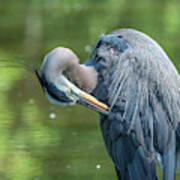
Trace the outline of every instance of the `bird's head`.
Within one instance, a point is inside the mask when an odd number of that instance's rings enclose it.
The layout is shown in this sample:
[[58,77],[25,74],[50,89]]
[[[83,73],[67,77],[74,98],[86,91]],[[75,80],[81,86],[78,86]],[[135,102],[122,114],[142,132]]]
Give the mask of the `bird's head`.
[[96,98],[89,94],[94,90],[97,84],[97,73],[93,66],[87,66],[79,64],[79,59],[70,49],[62,47],[58,47],[50,52],[45,56],[40,70],[40,75],[36,70],[36,74],[48,99],[51,103],[56,104],[62,106],[70,105],[74,105],[76,102],[85,106],[87,106],[99,112],[106,114],[108,113],[108,106],[103,103],[97,100]]

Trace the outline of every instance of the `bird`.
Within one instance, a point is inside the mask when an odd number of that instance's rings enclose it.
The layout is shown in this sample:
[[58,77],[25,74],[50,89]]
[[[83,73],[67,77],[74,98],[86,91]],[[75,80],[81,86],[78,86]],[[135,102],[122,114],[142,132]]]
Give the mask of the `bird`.
[[57,47],[47,54],[44,59],[39,73],[36,71],[37,76],[47,97],[51,103],[57,104],[61,106],[75,105],[77,103],[92,109],[99,113],[99,120],[103,138],[108,153],[114,164],[118,180],[158,180],[156,168],[158,162],[163,174],[163,180],[174,180],[180,159],[180,78],[177,70],[165,52],[158,43],[149,36],[144,33],[134,29],[127,28],[123,28],[114,31],[108,34],[101,35],[95,44],[91,51],[89,59],[84,62],[84,64],[79,64],[79,59],[72,50],[64,47]]

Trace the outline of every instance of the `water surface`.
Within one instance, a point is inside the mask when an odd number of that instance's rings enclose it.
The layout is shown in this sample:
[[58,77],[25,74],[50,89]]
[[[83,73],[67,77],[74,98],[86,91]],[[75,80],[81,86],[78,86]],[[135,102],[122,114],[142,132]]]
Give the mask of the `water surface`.
[[[60,107],[50,104],[45,97],[37,80],[34,74],[19,68],[0,68],[0,179],[7,180],[77,180],[83,179],[90,180],[105,180],[116,179],[112,162],[106,152],[101,135],[97,113],[78,105],[73,107]],[[35,67],[39,67],[44,55],[53,48],[57,46],[65,46],[74,50],[80,58],[81,62],[88,58],[89,51],[96,41],[100,34],[110,32],[118,28],[127,27],[135,28],[148,34],[160,43],[167,52],[178,69],[180,68],[180,43],[179,39],[180,35],[180,6],[178,1],[137,1],[133,3],[130,1],[120,0],[99,0],[98,2],[94,0],[82,0],[72,1],[58,0],[52,1],[48,0],[28,1],[18,0],[14,1],[8,0],[4,1],[0,0],[0,59],[24,62],[30,66]],[[5,65],[1,61],[0,66]],[[12,65],[8,61],[7,65]]]

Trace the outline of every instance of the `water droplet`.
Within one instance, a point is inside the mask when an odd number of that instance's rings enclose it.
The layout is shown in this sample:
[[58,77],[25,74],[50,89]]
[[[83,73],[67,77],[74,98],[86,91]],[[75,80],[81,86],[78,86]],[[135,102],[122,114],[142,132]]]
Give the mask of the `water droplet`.
[[75,136],[77,135],[77,132],[73,131],[75,132],[72,132],[72,135]]
[[85,52],[90,52],[91,50],[91,46],[90,45],[86,45],[85,48]]
[[34,99],[29,99],[29,104],[34,104]]
[[38,180],[40,179],[36,177],[32,180]]
[[75,7],[76,10],[78,11],[82,10],[82,5],[80,4],[76,4]]
[[52,119],[56,118],[56,114],[54,113],[50,113],[49,117]]
[[71,165],[67,165],[66,168],[69,169],[71,168]]
[[98,163],[96,166],[96,169],[100,169],[101,167],[100,163],[99,165]]

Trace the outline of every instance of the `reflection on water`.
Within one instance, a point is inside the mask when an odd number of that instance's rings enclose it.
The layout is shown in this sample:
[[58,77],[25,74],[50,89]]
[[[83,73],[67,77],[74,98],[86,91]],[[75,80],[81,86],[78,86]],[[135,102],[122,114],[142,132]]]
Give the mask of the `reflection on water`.
[[[0,179],[7,180],[68,180],[72,179],[103,180],[115,179],[115,174],[112,163],[106,152],[99,127],[98,117],[96,113],[81,106],[68,107],[59,107],[54,105],[50,105],[47,101],[34,74],[20,69],[1,68],[0,73]],[[86,59],[91,48],[101,33],[111,32],[113,29],[121,27],[133,27],[144,31],[156,39],[169,53],[177,67],[180,67],[178,60],[180,56],[179,34],[178,30],[180,26],[179,22],[180,14],[178,1],[169,2],[161,1],[155,3],[152,1],[147,2],[137,1],[135,5],[128,1],[110,0],[101,0],[98,4],[95,0],[62,1],[30,1],[26,2],[21,0],[14,1],[6,0],[7,1],[0,0],[0,59],[23,59],[28,66],[33,67],[38,67],[44,55],[51,49],[59,45],[70,47],[78,54],[82,61]]]

